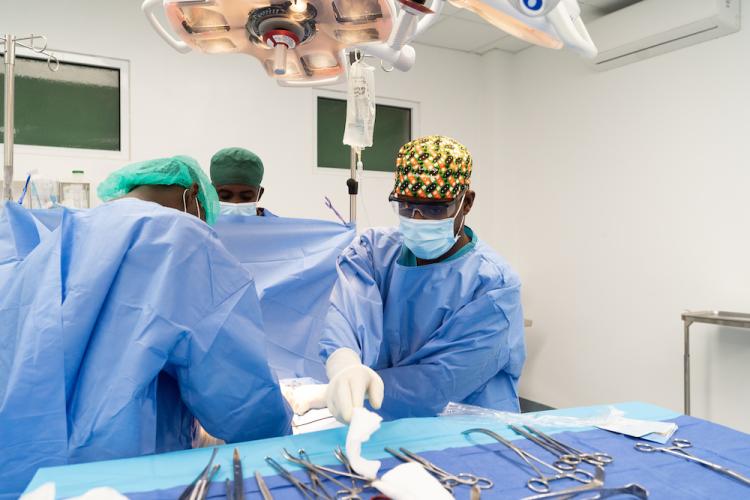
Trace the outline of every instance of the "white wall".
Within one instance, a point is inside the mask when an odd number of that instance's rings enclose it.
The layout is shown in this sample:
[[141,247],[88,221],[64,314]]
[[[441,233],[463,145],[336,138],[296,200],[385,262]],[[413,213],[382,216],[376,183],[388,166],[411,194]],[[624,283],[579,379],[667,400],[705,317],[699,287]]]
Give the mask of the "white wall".
[[[679,316],[683,310],[720,309],[750,312],[750,127],[750,20],[747,8],[743,16],[744,32],[603,73],[595,73],[574,56],[537,49],[526,50],[508,62],[505,75],[495,75],[510,94],[494,103],[496,152],[495,169],[496,222],[492,240],[522,274],[526,315],[535,321],[527,333],[529,358],[522,384],[523,396],[556,406],[571,406],[639,399],[682,410],[682,323]],[[698,326],[694,326],[693,414],[750,431],[747,382],[750,378],[750,332]]]
[[[323,196],[328,194],[346,218],[349,204],[345,183],[349,172],[323,173],[314,170],[314,90],[281,88],[268,78],[255,59],[240,55],[207,56],[198,54],[180,55],[163,43],[148,25],[140,10],[141,0],[65,0],[1,0],[0,5],[0,32],[46,34],[52,49],[125,59],[131,61],[131,161],[180,154],[192,155],[207,168],[211,155],[224,146],[243,146],[256,151],[264,161],[266,168],[264,205],[277,213],[290,216],[332,218],[332,214],[323,206]],[[462,53],[420,46],[416,68],[407,73],[377,71],[376,90],[378,96],[418,102],[421,120],[417,125],[419,134],[442,133],[461,139],[477,156],[481,155],[479,132],[480,80],[471,77],[480,69],[480,58]],[[49,157],[18,153],[15,179],[22,180],[29,169],[36,168],[43,175],[69,180],[71,170],[82,168],[90,181],[97,183],[125,162],[75,157]],[[360,209],[360,221],[366,225],[392,224],[394,218],[386,200],[392,185],[392,177],[384,174],[366,174],[363,183],[364,210]]]

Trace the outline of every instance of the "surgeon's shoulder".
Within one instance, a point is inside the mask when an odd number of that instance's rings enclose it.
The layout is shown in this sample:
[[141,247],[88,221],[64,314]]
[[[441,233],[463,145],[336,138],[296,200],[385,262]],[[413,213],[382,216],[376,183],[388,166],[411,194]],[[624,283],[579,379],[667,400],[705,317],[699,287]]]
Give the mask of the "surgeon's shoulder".
[[196,217],[155,203],[128,198],[108,202],[90,211],[91,216],[98,221],[103,221],[121,230],[136,229],[139,235],[146,238],[171,239],[180,240],[186,246],[204,244],[208,241],[217,239],[213,229]]
[[386,260],[390,260],[400,252],[402,241],[402,237],[396,228],[379,227],[367,229],[355,239],[349,247],[349,251],[358,254],[366,254],[379,262]]
[[490,288],[516,288],[521,286],[520,278],[508,262],[488,245],[480,240],[477,244],[474,254],[479,263],[478,270],[478,276]]

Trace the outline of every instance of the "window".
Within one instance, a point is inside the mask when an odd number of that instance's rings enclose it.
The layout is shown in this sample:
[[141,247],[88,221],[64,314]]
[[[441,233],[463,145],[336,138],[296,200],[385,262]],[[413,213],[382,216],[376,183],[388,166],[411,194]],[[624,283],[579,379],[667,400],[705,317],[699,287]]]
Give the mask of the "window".
[[[40,59],[31,52],[18,49],[15,70],[15,142],[21,149],[25,146],[33,147],[87,150],[121,157],[121,153],[128,154],[127,97],[127,75],[128,63],[123,61],[70,54],[53,51],[60,61],[60,67],[56,73],[49,70],[46,58]],[[5,69],[0,64],[0,88],[4,85]],[[4,96],[0,94],[0,117],[4,111]]]
[[[365,171],[394,172],[396,156],[401,146],[413,138],[414,107],[377,103],[373,147],[365,149],[363,153],[363,162]],[[318,95],[317,100],[317,166],[321,168],[350,169],[350,148],[342,143],[346,119],[346,99]]]

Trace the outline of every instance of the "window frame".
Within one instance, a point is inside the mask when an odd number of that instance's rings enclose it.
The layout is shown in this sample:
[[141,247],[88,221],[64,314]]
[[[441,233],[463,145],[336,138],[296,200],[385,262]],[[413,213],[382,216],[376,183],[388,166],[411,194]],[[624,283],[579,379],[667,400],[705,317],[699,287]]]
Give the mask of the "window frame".
[[[98,68],[118,70],[119,74],[120,113],[120,147],[119,151],[66,147],[29,145],[14,143],[14,153],[46,156],[105,159],[129,161],[131,156],[130,135],[130,61],[122,59],[88,55],[50,49],[48,50],[62,63],[76,64]],[[41,61],[46,61],[47,57],[24,47],[16,47],[16,57],[35,59]],[[4,144],[0,135],[0,145]]]
[[[313,111],[312,116],[312,124],[313,134],[312,149],[313,159],[312,163],[313,173],[317,175],[322,175],[335,176],[348,179],[350,176],[350,169],[344,169],[325,167],[320,167],[317,165],[318,155],[318,97],[342,100],[347,101],[347,92],[342,90],[333,90],[316,88],[313,92],[312,107]],[[375,100],[376,105],[382,105],[402,108],[411,110],[411,137],[414,139],[419,137],[420,113],[420,102],[394,98],[380,97],[376,95]],[[393,172],[384,172],[365,169],[359,174],[364,178],[378,178],[389,179],[393,177]],[[394,170],[395,168],[395,157],[394,159]]]

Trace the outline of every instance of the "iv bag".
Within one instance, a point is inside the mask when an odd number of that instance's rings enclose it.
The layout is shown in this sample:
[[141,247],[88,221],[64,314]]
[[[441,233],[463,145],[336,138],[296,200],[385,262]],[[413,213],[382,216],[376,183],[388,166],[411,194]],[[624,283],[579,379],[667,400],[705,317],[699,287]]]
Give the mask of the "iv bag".
[[348,80],[347,117],[343,143],[357,149],[371,147],[373,143],[373,138],[376,109],[374,98],[374,68],[360,60],[354,62],[351,67]]

